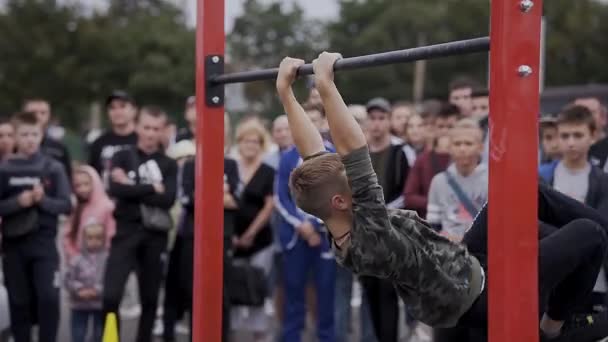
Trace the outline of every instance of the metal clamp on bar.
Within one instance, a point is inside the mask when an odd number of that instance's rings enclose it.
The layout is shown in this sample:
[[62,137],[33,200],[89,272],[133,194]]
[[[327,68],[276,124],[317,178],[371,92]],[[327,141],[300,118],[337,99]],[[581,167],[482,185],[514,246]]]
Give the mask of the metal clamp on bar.
[[[338,60],[334,66],[334,71],[366,68],[370,67],[409,62],[459,55],[470,54],[489,51],[490,47],[490,41],[489,37],[477,38],[427,46],[367,55],[345,58]],[[276,79],[278,72],[278,68],[240,72],[221,75],[207,80],[214,84],[222,84],[237,83]],[[304,64],[298,70],[298,76],[309,75],[313,74],[312,64]]]
[[205,100],[208,107],[219,107],[224,105],[224,86],[211,81],[219,76],[223,75],[224,71],[224,60],[223,56],[215,55],[205,56],[205,77],[206,83]]

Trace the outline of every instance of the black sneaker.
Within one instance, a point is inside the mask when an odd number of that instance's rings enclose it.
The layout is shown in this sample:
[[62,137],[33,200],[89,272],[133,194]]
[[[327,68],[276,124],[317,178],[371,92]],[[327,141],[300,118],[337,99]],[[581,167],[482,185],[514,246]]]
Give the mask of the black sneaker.
[[608,337],[608,312],[598,312],[600,313],[586,314],[578,314],[573,316],[572,319],[566,322],[562,330],[562,334],[556,339],[552,339],[547,341],[556,341],[563,342],[567,341],[580,342],[595,342]]

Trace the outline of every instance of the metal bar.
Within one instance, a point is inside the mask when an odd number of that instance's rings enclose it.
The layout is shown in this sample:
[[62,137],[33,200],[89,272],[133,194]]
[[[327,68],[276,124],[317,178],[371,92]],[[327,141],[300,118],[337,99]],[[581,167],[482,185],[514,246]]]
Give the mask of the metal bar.
[[198,0],[197,17],[196,54],[197,58],[196,71],[196,91],[197,107],[196,142],[195,218],[193,309],[193,341],[222,341],[223,249],[223,178],[224,106],[210,107],[206,102],[205,57],[212,55],[223,56],[225,48],[224,17],[224,0]]
[[542,0],[493,0],[491,4],[491,32],[492,50],[490,54],[490,111],[491,143],[490,147],[488,260],[489,276],[489,342],[538,341],[539,336],[538,315],[538,269],[537,206],[537,120],[539,109],[540,39]]
[[[391,64],[411,62],[420,60],[483,52],[487,52],[490,48],[490,41],[489,37],[481,37],[472,39],[407,49],[381,53],[354,57],[344,58],[336,62],[334,70],[339,71],[366,68]],[[278,68],[257,70],[227,74],[215,77],[208,81],[213,85],[222,84],[237,83],[276,79]],[[313,74],[312,64],[305,64],[299,68],[298,75],[300,76]]]

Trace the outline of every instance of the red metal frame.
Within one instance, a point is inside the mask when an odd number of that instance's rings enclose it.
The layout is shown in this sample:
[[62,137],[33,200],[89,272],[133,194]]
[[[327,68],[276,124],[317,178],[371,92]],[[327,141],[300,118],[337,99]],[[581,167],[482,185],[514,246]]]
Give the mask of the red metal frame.
[[[519,7],[526,1],[514,0],[492,0],[491,5],[490,101],[491,127],[489,198],[489,234],[488,239],[489,261],[489,338],[489,342],[537,341],[539,337],[538,314],[538,287],[537,194],[537,153],[539,101],[539,73],[542,0],[535,0],[532,9],[526,13]],[[532,69],[531,75],[523,76],[517,72],[524,64]]]
[[225,48],[224,15],[224,0],[199,0],[197,12],[196,57],[196,88],[197,110],[196,141],[197,153],[196,157],[195,224],[193,307],[193,341],[202,342],[221,342],[222,338],[223,250],[223,197],[224,119],[224,107],[210,107],[205,104],[205,56],[214,55],[223,56]]
[[[489,299],[489,314],[490,342],[538,341],[537,202],[537,116],[539,112],[539,73],[542,0],[535,0],[531,11],[524,13],[520,8],[521,0],[493,0],[491,14],[491,43],[490,104],[492,131],[491,135],[489,200],[492,204],[489,213],[489,286],[492,290]],[[222,322],[223,210],[222,195],[223,171],[224,107],[208,107],[205,103],[205,55],[224,55],[224,0],[198,0],[196,88],[198,120],[197,125],[196,193],[193,325],[193,341],[221,342]],[[526,77],[517,74],[521,65],[531,66],[532,74]]]

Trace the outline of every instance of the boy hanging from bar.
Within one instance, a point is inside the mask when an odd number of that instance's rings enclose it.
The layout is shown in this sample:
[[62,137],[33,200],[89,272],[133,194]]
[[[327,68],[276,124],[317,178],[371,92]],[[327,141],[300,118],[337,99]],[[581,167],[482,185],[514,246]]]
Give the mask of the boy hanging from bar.
[[[333,66],[341,55],[323,52],[313,63],[315,82],[326,110],[331,134],[337,153],[326,152],[320,135],[299,104],[291,88],[297,76],[297,70],[305,61],[285,57],[280,66],[276,86],[281,101],[287,114],[294,141],[304,160],[291,174],[290,187],[296,202],[301,209],[323,220],[331,236],[332,245],[338,262],[358,275],[371,276],[391,280],[414,318],[435,327],[467,326],[484,337],[487,333],[487,204],[481,211],[461,244],[455,243],[435,233],[432,228],[413,211],[387,208],[376,175],[373,170],[364,134],[348,110],[334,82]],[[593,341],[605,336],[601,325],[607,326],[605,314],[574,319],[575,306],[589,296],[592,291],[608,247],[607,229],[608,221],[592,209],[568,198],[543,185],[539,185],[539,218],[541,222],[539,250],[539,291],[542,316],[540,326],[542,341]]]

